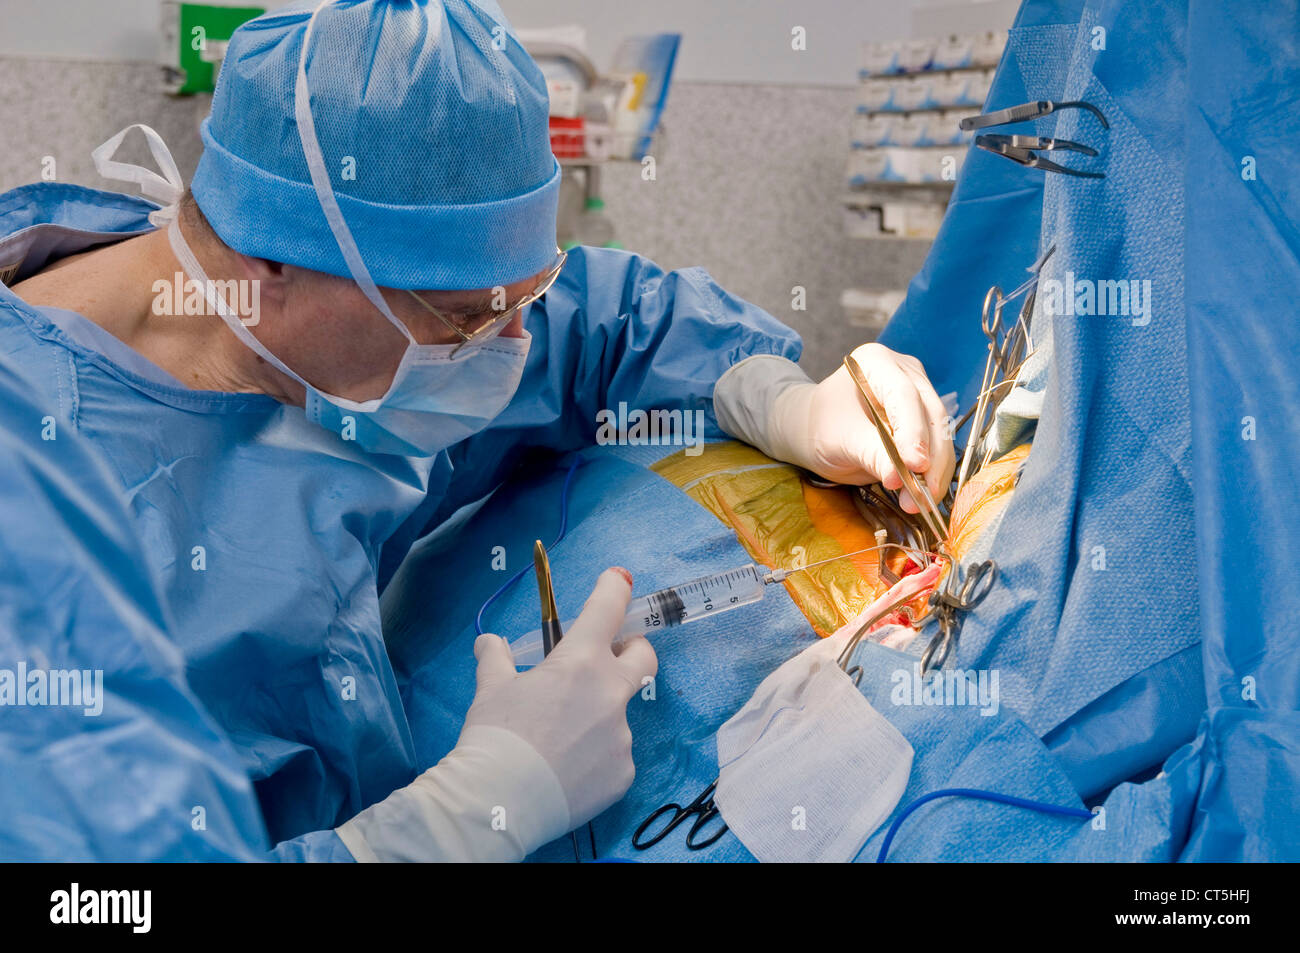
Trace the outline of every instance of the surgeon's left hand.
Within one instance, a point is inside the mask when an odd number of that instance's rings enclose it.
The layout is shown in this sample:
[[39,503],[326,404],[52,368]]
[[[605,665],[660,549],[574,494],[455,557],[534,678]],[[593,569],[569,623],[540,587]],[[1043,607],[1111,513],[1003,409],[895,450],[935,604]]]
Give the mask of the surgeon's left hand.
[[610,569],[601,575],[581,614],[552,653],[528,673],[517,672],[506,640],[486,633],[476,641],[477,689],[456,747],[434,767],[337,828],[338,837],[357,861],[516,861],[595,816],[624,795],[635,775],[627,703],[657,673],[657,658],[647,639],[638,637],[613,645],[631,599],[632,581],[626,570]]
[[[715,409],[722,429],[761,448],[769,456],[799,465],[835,482],[860,485],[879,481],[890,489],[901,490],[903,481],[888,456],[865,407],[865,403],[848,371],[843,366],[819,383],[813,383],[791,362],[775,356],[760,356],[736,365],[719,381],[714,395]],[[901,456],[908,469],[922,476],[935,499],[945,495],[956,465],[947,412],[916,357],[896,353],[880,344],[868,343],[852,352],[888,418]],[[916,504],[904,490],[899,499],[907,512],[918,512]]]

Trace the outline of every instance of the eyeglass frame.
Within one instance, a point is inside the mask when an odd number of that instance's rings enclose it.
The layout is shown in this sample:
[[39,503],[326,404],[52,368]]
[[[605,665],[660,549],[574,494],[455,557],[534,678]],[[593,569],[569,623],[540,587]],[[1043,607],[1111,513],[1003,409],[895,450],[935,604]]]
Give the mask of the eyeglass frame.
[[451,331],[462,339],[451,353],[452,360],[468,345],[476,341],[485,343],[499,335],[518,312],[542,297],[556,282],[567,259],[567,252],[557,248],[558,259],[533,291],[473,331],[467,332],[445,313],[426,302],[416,291],[408,289],[408,293],[427,311],[435,316]]

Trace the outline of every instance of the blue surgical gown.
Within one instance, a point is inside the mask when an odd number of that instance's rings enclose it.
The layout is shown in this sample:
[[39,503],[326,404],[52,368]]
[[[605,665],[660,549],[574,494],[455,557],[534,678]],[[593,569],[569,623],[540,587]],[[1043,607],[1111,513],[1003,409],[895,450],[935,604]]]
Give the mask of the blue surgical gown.
[[[702,269],[665,272],[638,255],[578,247],[555,286],[524,317],[533,342],[518,394],[487,430],[430,459],[372,455],[307,421],[302,411],[261,395],[191,391],[75,314],[31,306],[0,289],[0,353],[21,366],[34,383],[32,401],[106,459],[171,616],[169,635],[183,657],[187,684],[228,739],[253,783],[269,838],[282,859],[347,858],[331,829],[411,780],[421,769],[381,632],[379,593],[413,543],[462,505],[486,495],[529,450],[565,451],[593,442],[597,410],[619,406],[704,409],[711,420],[712,385],[729,366],[753,354],[775,354],[798,359],[798,337],[771,316],[721,290]],[[0,262],[23,262],[11,284],[68,254],[149,231],[150,202],[64,184],[37,184],[0,195]],[[491,543],[485,541],[480,569],[488,572]],[[112,857],[132,856],[125,844]]]
[[[234,749],[185,683],[182,658],[165,637],[169,622],[119,492],[103,462],[31,396],[39,384],[23,379],[9,361],[0,357],[0,700],[0,758],[5,775],[0,791],[0,860],[135,858],[256,859],[266,836],[252,785]],[[51,694],[54,684],[71,688],[71,694]]]

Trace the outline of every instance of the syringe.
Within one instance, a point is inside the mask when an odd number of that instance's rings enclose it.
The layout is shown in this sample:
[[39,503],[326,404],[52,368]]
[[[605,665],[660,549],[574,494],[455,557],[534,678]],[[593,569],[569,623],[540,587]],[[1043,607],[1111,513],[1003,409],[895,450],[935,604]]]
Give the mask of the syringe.
[[[762,600],[767,583],[779,581],[768,571],[752,563],[734,569],[698,578],[677,586],[671,586],[631,600],[623,624],[614,639],[615,644],[635,636],[645,635],[701,619]],[[521,667],[539,664],[543,656],[540,628],[510,643],[516,665]],[[563,622],[563,629],[568,630],[575,620]]]
[[[645,636],[760,601],[768,585],[784,581],[790,574],[818,567],[827,563],[883,548],[899,548],[911,553],[917,552],[892,543],[819,561],[802,567],[770,570],[752,563],[726,571],[704,576],[676,586],[671,586],[631,600],[624,622],[614,639],[614,644],[636,636]],[[541,632],[539,628],[513,641],[511,648],[517,666],[526,667],[541,663],[543,656]],[[576,619],[563,622],[563,629],[567,631]]]

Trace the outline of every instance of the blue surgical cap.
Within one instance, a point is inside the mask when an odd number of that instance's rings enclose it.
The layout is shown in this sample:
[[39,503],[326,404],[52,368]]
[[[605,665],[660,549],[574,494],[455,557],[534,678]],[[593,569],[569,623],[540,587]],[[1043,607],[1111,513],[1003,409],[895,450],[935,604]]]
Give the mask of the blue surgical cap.
[[[322,7],[313,24],[305,63],[311,116],[334,195],[369,272],[379,286],[416,289],[476,289],[511,283],[538,273],[554,263],[560,170],[549,145],[547,93],[543,74],[516,39],[498,6],[486,0],[339,0]],[[306,27],[321,0],[301,0],[245,23],[230,40],[209,116],[201,125],[204,151],[191,187],[198,205],[222,241],[240,253],[352,278],[312,183],[294,111],[295,80]]]

